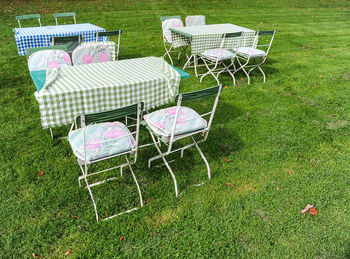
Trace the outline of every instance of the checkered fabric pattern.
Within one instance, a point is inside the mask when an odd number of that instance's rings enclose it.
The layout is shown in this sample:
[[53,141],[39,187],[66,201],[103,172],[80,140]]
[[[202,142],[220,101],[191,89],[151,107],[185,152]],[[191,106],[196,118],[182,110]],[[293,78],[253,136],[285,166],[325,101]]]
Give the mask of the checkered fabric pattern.
[[242,27],[230,24],[215,24],[213,25],[205,25],[199,26],[170,29],[172,34],[173,44],[174,47],[182,46],[186,43],[191,45],[191,54],[195,55],[204,52],[205,50],[219,48],[222,41],[222,35],[225,33],[230,33],[243,32],[242,38],[230,38],[225,40],[224,48],[231,49],[237,47],[239,42],[243,45],[240,46],[250,46],[254,40],[255,31]]
[[26,55],[26,48],[42,47],[46,47],[50,46],[50,37],[56,37],[69,36],[82,35],[84,41],[95,41],[94,32],[101,32],[106,30],[99,27],[88,23],[84,24],[74,24],[54,26],[33,27],[21,28],[15,28],[15,38],[19,55]]
[[[118,56],[116,56],[116,43],[112,41],[103,41],[105,42],[101,43],[100,44],[106,45],[110,51],[111,57],[113,57],[113,60],[117,60],[118,58]],[[84,42],[80,45],[93,45],[97,43],[98,42]]]
[[39,92],[35,92],[35,96],[39,104],[43,129],[69,124],[73,122],[75,117],[82,114],[99,112],[118,108],[142,101],[145,103],[145,108],[150,109],[163,105],[171,101],[178,92],[181,75],[162,59],[155,57],[146,57],[144,58],[132,59],[68,67],[62,67],[58,69],[49,69],[47,72],[47,81],[43,89]]

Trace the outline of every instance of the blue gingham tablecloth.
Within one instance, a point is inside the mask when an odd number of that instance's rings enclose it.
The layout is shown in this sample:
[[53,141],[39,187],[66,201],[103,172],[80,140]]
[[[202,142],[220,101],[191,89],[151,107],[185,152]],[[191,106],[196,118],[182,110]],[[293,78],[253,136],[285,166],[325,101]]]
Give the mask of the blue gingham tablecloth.
[[105,29],[89,23],[82,24],[75,24],[52,26],[33,27],[21,28],[14,28],[15,38],[19,55],[25,55],[27,48],[41,47],[45,47],[50,46],[50,38],[54,36],[55,37],[82,35],[84,41],[95,41],[94,32],[100,32],[105,31]]

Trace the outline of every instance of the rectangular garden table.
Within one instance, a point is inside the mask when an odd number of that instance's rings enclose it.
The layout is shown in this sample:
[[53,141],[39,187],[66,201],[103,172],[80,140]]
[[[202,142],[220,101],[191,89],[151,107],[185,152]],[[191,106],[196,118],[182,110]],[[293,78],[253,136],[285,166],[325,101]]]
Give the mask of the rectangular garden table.
[[142,101],[145,103],[145,108],[148,109],[154,108],[167,103],[172,100],[178,92],[181,75],[164,60],[156,57],[141,58],[90,64],[78,66],[65,66],[53,69],[46,70],[46,80],[45,84],[41,90],[34,93],[39,105],[40,114],[43,128],[51,128],[57,126],[70,124],[74,121],[75,117],[81,114],[99,112],[118,108]]
[[72,24],[66,25],[34,27],[18,28],[13,29],[15,33],[14,37],[15,37],[17,47],[19,55],[26,55],[26,48],[42,47],[46,47],[50,46],[50,38],[53,37],[71,36],[82,35],[84,41],[93,41],[97,38],[94,37],[95,32],[102,32],[106,30],[90,23],[85,23],[83,24]]
[[[184,67],[184,69],[189,65],[192,58],[194,58],[194,62],[196,62],[197,55],[203,52],[208,49],[214,48],[218,48],[221,42],[222,35],[226,33],[234,33],[238,32],[249,33],[255,33],[255,31],[250,29],[232,24],[226,23],[228,24],[217,24],[205,25],[189,27],[184,27],[170,28],[172,36],[172,44],[174,48],[187,46],[190,45],[191,47],[191,55],[188,59]],[[227,44],[233,45],[228,40]]]

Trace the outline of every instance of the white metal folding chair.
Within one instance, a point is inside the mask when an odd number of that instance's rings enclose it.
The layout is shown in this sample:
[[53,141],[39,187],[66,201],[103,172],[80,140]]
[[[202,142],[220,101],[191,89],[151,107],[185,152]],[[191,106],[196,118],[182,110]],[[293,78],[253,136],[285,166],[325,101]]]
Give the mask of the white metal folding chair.
[[[175,97],[176,106],[169,108],[156,111],[148,114],[144,116],[144,120],[146,127],[149,131],[155,146],[160,155],[158,155],[149,159],[148,166],[150,169],[152,161],[153,161],[161,158],[169,171],[173,179],[175,187],[175,194],[178,198],[178,189],[175,175],[174,174],[165,157],[170,154],[176,152],[181,151],[181,157],[183,157],[184,151],[190,147],[195,146],[205,163],[207,168],[208,178],[211,179],[210,167],[208,162],[198,145],[206,140],[208,136],[222,89],[221,85],[198,91],[180,94]],[[181,105],[184,102],[206,97],[216,95],[215,101],[211,111],[200,115],[192,109]],[[174,142],[185,138],[190,138],[192,143],[173,150]],[[168,147],[164,153],[161,149],[161,141]],[[201,135],[204,137],[199,140],[195,140],[194,135]],[[209,116],[209,120],[207,121],[202,117]]]
[[[201,76],[200,81],[201,83],[204,77],[210,74],[214,77],[218,84],[220,83],[218,78],[220,74],[224,72],[228,72],[233,79],[234,86],[236,82],[233,72],[235,70],[235,66],[234,62],[236,57],[236,51],[240,48],[240,44],[242,33],[241,31],[236,33],[229,33],[223,34],[220,44],[217,48],[210,48],[206,50],[200,54],[200,58],[203,60],[206,67],[209,70]],[[216,41],[208,46],[215,46],[215,42],[218,42],[218,38],[214,37],[212,38],[208,37],[208,41]],[[224,63],[228,61],[228,64]]]
[[20,21],[25,20],[34,19],[38,19],[39,25],[40,26],[41,26],[40,15],[41,14],[30,14],[28,15],[24,15],[16,16],[16,21],[17,19],[20,28],[21,28],[21,24]]
[[194,15],[192,16],[187,16],[185,20],[186,24],[186,27],[188,27],[204,25],[206,24],[205,20],[205,16],[203,15]]
[[178,60],[179,60],[181,53],[181,52],[186,50],[187,46],[183,47],[174,48],[172,43],[173,41],[171,33],[170,28],[174,28],[183,27],[183,23],[180,16],[162,16],[160,19],[162,23],[163,41],[164,47],[166,51],[165,54],[161,57],[163,58],[167,55],[169,59],[172,65],[173,65],[173,61],[171,57],[170,53],[175,52],[179,52],[178,55]]
[[56,26],[58,26],[58,19],[56,18],[67,17],[73,17],[74,24],[76,24],[76,13],[74,12],[70,12],[68,13],[57,13],[53,14],[54,18],[55,18]]
[[[120,44],[120,40],[122,32],[122,30],[112,30],[114,31],[101,32],[97,32],[95,33],[96,41],[101,41],[109,47],[112,55],[114,58],[114,60],[118,60],[119,56]],[[110,37],[114,37],[112,36],[117,36],[117,42],[110,40]],[[109,40],[107,41],[106,42],[106,37],[109,37]]]
[[[267,57],[275,35],[275,30],[271,31],[257,31],[256,36],[255,43],[251,46],[245,47],[241,47],[237,52],[237,60],[240,66],[238,70],[242,69],[247,76],[248,80],[248,84],[250,84],[250,79],[249,75],[251,71],[252,71],[257,67],[263,75],[264,83],[266,82],[266,77],[261,67],[261,65],[265,63]],[[245,68],[249,68],[248,73]]]
[[[137,156],[139,136],[140,120],[142,115],[143,103],[139,103],[118,109],[97,113],[81,115],[76,118],[75,126],[75,130],[71,130],[69,134],[68,139],[82,172],[82,176],[78,178],[80,187],[80,181],[84,180],[92,200],[97,221],[99,221],[99,216],[97,210],[96,201],[92,193],[91,187],[104,183],[107,181],[116,179],[116,177],[111,178],[90,184],[87,178],[119,168],[121,176],[123,175],[123,168],[128,166],[131,172],[133,178],[136,184],[139,195],[140,202],[140,206],[143,206],[141,191],[138,183],[131,166],[137,161]],[[88,168],[91,164],[119,156],[124,156],[126,163],[103,170],[97,172],[89,173]],[[117,120],[126,117],[131,119],[136,123],[127,126]],[[136,207],[105,218],[103,220],[111,219],[124,213],[127,213],[137,209]],[[128,155],[133,155],[134,157],[132,161],[129,160]],[[136,118],[131,116],[136,115]]]

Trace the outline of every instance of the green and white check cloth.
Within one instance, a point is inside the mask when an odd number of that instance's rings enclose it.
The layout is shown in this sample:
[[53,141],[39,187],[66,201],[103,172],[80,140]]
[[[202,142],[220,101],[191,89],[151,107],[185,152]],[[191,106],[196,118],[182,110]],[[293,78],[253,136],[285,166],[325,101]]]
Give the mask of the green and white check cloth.
[[[184,27],[170,28],[171,33],[173,42],[172,43],[174,48],[184,46],[190,44],[191,46],[191,54],[196,55],[205,51],[205,50],[219,48],[222,41],[222,35],[226,33],[230,33],[243,32],[243,34],[247,39],[244,40],[243,45],[249,45],[253,39],[254,31],[243,27],[231,24],[213,24],[211,25],[205,25],[189,27]],[[237,46],[239,42],[242,43],[239,38],[232,38],[232,39],[225,41],[225,48],[231,49]],[[248,38],[246,37],[248,34]]]
[[71,124],[78,115],[82,114],[99,112],[118,108],[142,101],[145,103],[145,108],[150,109],[163,105],[171,101],[178,92],[181,75],[161,58],[153,57],[141,58],[90,64],[78,66],[69,66],[52,69],[47,70],[46,82],[43,88],[40,92],[35,92],[35,96],[39,104],[43,129],[64,125]]

